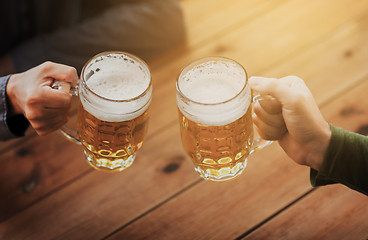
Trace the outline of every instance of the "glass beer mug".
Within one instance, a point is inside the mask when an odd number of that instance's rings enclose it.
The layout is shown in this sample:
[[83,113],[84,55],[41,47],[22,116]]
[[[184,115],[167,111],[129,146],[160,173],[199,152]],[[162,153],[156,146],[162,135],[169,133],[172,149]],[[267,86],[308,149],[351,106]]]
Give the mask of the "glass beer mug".
[[[263,148],[272,142],[264,141],[254,137],[254,128],[252,120],[252,93],[247,81],[247,74],[244,68],[238,63],[230,59],[221,57],[207,57],[195,61],[184,67],[177,79],[176,84],[177,91],[176,96],[183,147],[194,163],[195,169],[203,179],[214,181],[224,181],[232,179],[242,173],[247,164],[247,157],[257,149]],[[257,99],[261,99],[258,95]]]
[[82,70],[80,80],[77,87],[77,91],[72,91],[79,97],[78,118],[77,131],[66,126],[60,130],[66,137],[81,144],[85,153],[85,157],[89,164],[96,169],[108,172],[122,171],[131,165],[135,158],[137,150],[142,146],[148,127],[148,111],[151,100],[152,92],[152,87],[150,71],[146,63],[137,57],[124,52],[104,52],[95,56],[86,63]]

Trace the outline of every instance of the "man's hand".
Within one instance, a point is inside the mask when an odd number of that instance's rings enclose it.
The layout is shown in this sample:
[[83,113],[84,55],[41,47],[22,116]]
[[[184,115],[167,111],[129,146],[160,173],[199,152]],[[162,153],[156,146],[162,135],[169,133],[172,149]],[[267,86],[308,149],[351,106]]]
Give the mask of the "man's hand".
[[54,81],[60,81],[69,83],[73,86],[77,83],[78,77],[75,68],[60,64],[50,62],[46,62],[23,73],[11,75],[6,90],[10,102],[12,114],[24,114],[32,126],[39,135],[45,135],[53,131],[58,129],[67,122],[71,101],[71,95],[65,91],[61,91],[50,87]]
[[306,165],[318,170],[321,165],[331,137],[331,132],[330,127],[323,117],[311,93],[302,79],[294,76],[290,76],[279,79],[258,77],[251,77],[249,83],[252,89],[257,91],[263,95],[270,95],[276,99],[270,102],[265,101],[255,105],[255,110],[254,122],[262,136],[269,140],[278,140],[279,144],[284,150],[296,163]]

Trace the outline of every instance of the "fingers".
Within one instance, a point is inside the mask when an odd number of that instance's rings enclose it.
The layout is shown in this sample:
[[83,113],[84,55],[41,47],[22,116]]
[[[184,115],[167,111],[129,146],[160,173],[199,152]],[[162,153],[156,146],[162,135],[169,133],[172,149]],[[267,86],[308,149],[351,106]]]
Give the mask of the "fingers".
[[[75,68],[66,65],[49,62],[45,62],[41,67],[42,71],[48,79],[43,87],[42,97],[44,105],[44,107],[49,108],[66,108],[70,107],[71,97],[69,93],[72,86],[74,87],[77,83],[78,79],[77,73]],[[54,81],[58,81],[59,89],[54,89],[49,86],[54,82]]]
[[286,90],[285,92],[285,88],[279,86],[279,79],[273,78],[255,77],[251,77],[249,80],[250,87],[258,92],[262,95],[270,95],[282,102],[283,96],[288,94]]
[[65,65],[51,62],[46,62],[42,64],[37,67],[40,68],[40,75],[45,78],[45,77],[53,79],[58,81],[62,81],[67,82],[74,86],[77,84],[78,78],[77,72],[75,68],[70,66]]
[[257,129],[259,134],[263,139],[268,140],[278,140],[282,138],[287,132],[287,130],[285,126],[284,126],[277,128],[266,123],[254,116],[253,121]]
[[282,113],[281,111],[273,114],[267,111],[266,111],[264,107],[261,107],[261,103],[259,102],[258,102],[254,104],[254,112],[259,119],[267,124],[276,128],[280,128],[284,126],[285,126],[285,124]]
[[273,78],[255,77],[251,77],[249,80],[250,87],[262,95],[271,95],[277,99],[283,104],[287,102],[297,94],[304,91],[306,87],[303,80],[295,76],[290,76],[279,79]]
[[[59,128],[65,123],[68,116],[68,112],[71,106],[71,96],[69,93],[70,86],[74,86],[77,84],[78,78],[75,68],[61,64],[46,62],[12,78],[8,85],[7,92],[11,96],[16,96],[14,101],[16,106],[19,106],[19,112],[24,114],[38,134],[43,135],[55,130]],[[62,88],[61,90],[53,89],[52,90],[51,85],[55,81],[59,81]]]
[[[44,80],[43,84],[41,84],[40,100],[46,108],[66,108],[70,107],[71,97],[69,93],[71,86],[76,86],[78,79],[77,73],[75,68],[66,65],[49,62],[45,62],[39,66],[40,70],[39,75],[41,75]],[[58,81],[59,89],[54,89],[50,87],[54,81]]]
[[261,107],[260,107],[259,103],[256,103],[255,107],[254,105],[254,110],[253,121],[257,129],[259,134],[263,139],[270,140],[276,140],[280,139],[284,136],[287,131],[287,130],[282,114],[283,113],[271,114],[266,111]]
[[258,106],[265,110],[267,113],[272,114],[281,114],[282,112],[282,105],[277,99],[273,98],[274,99],[270,99],[260,100],[255,103],[255,106]]
[[67,82],[59,81],[58,83],[57,81],[58,89],[59,90],[68,94],[70,93],[71,85],[71,84]]

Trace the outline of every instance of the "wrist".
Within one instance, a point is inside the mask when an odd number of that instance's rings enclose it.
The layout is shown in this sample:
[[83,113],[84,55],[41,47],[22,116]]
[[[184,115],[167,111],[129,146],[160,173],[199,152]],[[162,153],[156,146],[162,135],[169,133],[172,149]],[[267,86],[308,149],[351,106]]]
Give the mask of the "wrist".
[[13,74],[15,75],[11,75],[8,81],[6,88],[6,93],[8,100],[8,111],[10,116],[13,115],[22,114],[23,112],[17,100],[18,100],[16,92],[17,87],[18,83],[19,75],[21,74]]
[[318,139],[314,144],[313,149],[308,156],[306,161],[308,166],[318,171],[321,167],[329,145],[331,138],[331,129],[329,123],[325,122],[321,128],[318,135]]

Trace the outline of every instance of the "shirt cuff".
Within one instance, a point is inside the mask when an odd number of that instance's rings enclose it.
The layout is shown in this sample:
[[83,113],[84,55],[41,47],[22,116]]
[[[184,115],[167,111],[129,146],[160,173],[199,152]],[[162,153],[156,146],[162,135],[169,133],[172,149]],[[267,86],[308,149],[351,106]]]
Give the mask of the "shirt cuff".
[[16,115],[9,117],[8,105],[7,100],[8,102],[6,91],[6,87],[9,79],[11,75],[9,75],[4,77],[0,77],[0,140],[2,141],[7,140],[18,137],[24,136],[25,132],[29,125],[28,120],[22,115]]
[[343,134],[342,129],[335,127],[334,126],[330,124],[331,132],[331,139],[322,163],[321,167],[318,171],[314,169],[310,168],[310,181],[312,185],[312,186],[317,187],[315,186],[320,186],[337,183],[339,182],[335,180],[332,173],[336,164],[334,155],[340,150],[343,143],[343,141],[341,141],[341,137]]
[[313,186],[320,186],[335,183],[340,183],[350,188],[358,191],[364,194],[368,195],[368,183],[367,179],[368,169],[368,137],[363,135],[343,130],[343,129],[335,127],[330,124],[331,130],[331,139],[327,150],[321,167],[318,171],[311,169],[310,174],[310,181]]

